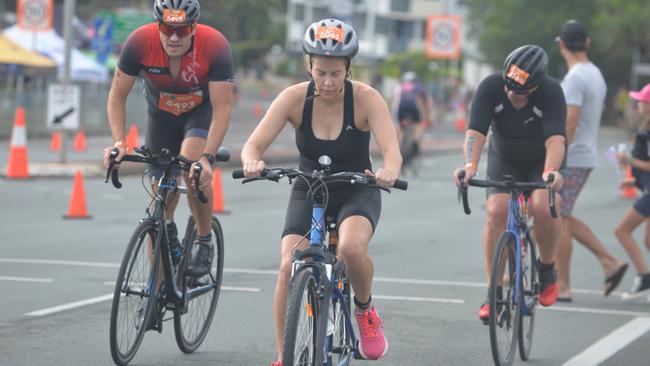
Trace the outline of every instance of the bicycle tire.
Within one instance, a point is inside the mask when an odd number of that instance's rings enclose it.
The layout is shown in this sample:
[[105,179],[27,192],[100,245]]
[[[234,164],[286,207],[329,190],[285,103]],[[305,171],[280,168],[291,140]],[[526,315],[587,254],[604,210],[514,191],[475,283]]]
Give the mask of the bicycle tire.
[[[128,364],[134,357],[141,343],[152,315],[156,296],[152,296],[152,290],[156,285],[160,249],[159,232],[152,221],[144,221],[138,225],[130,239],[118,273],[112,304],[110,322],[110,348],[113,361],[118,365],[123,366]],[[151,254],[146,243],[156,243]],[[134,302],[134,306],[128,306],[130,302]],[[129,314],[128,310],[134,310],[133,314]],[[125,324],[121,324],[120,320],[126,320]],[[130,330],[135,330],[135,334],[131,334]],[[145,277],[139,279],[138,274]],[[139,283],[141,288],[136,289]]]
[[[197,279],[187,277],[179,282],[187,286],[212,286],[206,292],[188,298],[186,312],[182,314],[177,310],[174,314],[174,326],[176,342],[180,350],[187,354],[196,351],[206,337],[213,319],[220,292],[223,274],[224,252],[224,241],[222,229],[218,220],[213,216],[212,223],[214,252],[213,267],[209,274]],[[190,237],[184,242],[193,243],[196,233],[193,220],[190,216],[188,223]],[[190,251],[188,249],[186,256],[188,259]],[[183,273],[182,269],[178,273],[178,277]],[[182,260],[186,263],[187,259]]]
[[[308,267],[300,270],[292,277],[287,304],[284,333],[285,337],[282,362],[284,366],[322,365],[322,359],[319,354],[322,347],[317,347],[318,327],[320,306],[319,297],[317,293],[318,281],[312,269]],[[321,359],[321,363],[316,362]]]
[[529,360],[532,347],[534,332],[534,326],[536,314],[536,308],[538,300],[538,294],[539,284],[537,264],[537,256],[535,243],[529,235],[524,240],[525,245],[522,249],[521,265],[522,271],[522,279],[520,289],[520,299],[521,309],[518,339],[520,358],[524,361]]
[[329,352],[327,356],[329,365],[346,366],[350,364],[351,360],[354,356],[354,346],[351,339],[351,331],[348,327],[343,309],[346,308],[351,317],[351,298],[349,281],[345,277],[340,279],[342,282],[340,289],[344,298],[344,302],[332,295],[331,309],[328,313],[328,317],[332,316],[328,321],[328,327],[331,322],[333,328],[332,333],[327,339]]
[[[493,359],[496,366],[508,366],[512,365],[517,347],[517,342],[519,322],[519,307],[515,297],[516,280],[515,237],[511,232],[504,232],[499,239],[493,258],[490,284],[488,297],[489,301],[489,322],[490,342]],[[499,284],[502,284],[502,295],[499,294]]]

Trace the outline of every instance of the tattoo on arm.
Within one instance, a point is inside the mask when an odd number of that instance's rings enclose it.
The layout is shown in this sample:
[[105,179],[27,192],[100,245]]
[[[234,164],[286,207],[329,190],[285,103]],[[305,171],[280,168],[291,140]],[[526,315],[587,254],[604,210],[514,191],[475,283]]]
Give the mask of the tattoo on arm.
[[465,163],[469,165],[472,161],[473,151],[475,140],[476,140],[474,136],[468,136],[466,144],[466,149]]

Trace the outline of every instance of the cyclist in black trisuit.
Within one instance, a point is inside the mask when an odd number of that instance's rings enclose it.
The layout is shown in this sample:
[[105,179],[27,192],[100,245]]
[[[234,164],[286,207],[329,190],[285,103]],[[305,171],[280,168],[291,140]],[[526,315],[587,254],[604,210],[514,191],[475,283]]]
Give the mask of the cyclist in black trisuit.
[[[564,163],[566,146],[565,132],[566,128],[566,105],[563,92],[558,82],[547,76],[548,56],[541,47],[534,45],[524,45],[511,52],[505,61],[502,73],[495,73],[485,78],[478,87],[471,109],[470,120],[464,143],[465,166],[454,171],[455,184],[460,185],[458,175],[460,170],[466,170],[465,183],[477,173],[479,159],[490,128],[492,132],[488,150],[487,177],[492,180],[503,180],[504,175],[511,175],[520,181],[545,181],[551,172],[555,175],[553,187],[557,192],[564,182],[559,172]],[[548,207],[548,190],[537,190],[532,194],[530,208],[535,224],[535,237],[540,249],[540,288],[539,303],[544,306],[551,306],[557,299],[556,273],[554,267],[556,245],[560,232],[560,222],[551,218]],[[483,239],[486,273],[489,282],[493,254],[498,237],[506,228],[509,194],[499,189],[489,188],[487,202],[487,221],[484,228]],[[480,306],[479,319],[486,320],[490,311],[487,301]]]

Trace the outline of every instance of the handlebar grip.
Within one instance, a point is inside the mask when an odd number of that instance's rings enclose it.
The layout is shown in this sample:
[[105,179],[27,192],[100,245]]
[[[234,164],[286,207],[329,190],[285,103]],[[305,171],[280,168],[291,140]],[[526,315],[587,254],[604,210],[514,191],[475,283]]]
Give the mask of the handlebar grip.
[[408,182],[403,180],[398,179],[394,182],[393,187],[394,188],[402,190],[407,190],[408,186]]
[[241,169],[237,169],[232,172],[232,175],[233,179],[241,179],[245,178],[244,171]]
[[198,198],[201,203],[204,203],[202,204],[208,203],[208,199],[207,198],[204,194],[203,191],[198,191]]
[[463,208],[466,215],[470,215],[471,213],[471,211],[468,200],[468,190],[466,186],[462,188],[460,189],[462,189],[461,193],[463,205]]
[[555,177],[553,173],[552,173],[548,175],[547,183],[549,198],[549,206],[551,217],[555,219],[556,218],[558,217],[557,212],[555,205],[555,193],[551,186],[551,185],[554,181]]
[[119,180],[119,170],[114,168],[113,168],[111,172],[111,180],[114,187],[120,189],[122,186],[121,182]]

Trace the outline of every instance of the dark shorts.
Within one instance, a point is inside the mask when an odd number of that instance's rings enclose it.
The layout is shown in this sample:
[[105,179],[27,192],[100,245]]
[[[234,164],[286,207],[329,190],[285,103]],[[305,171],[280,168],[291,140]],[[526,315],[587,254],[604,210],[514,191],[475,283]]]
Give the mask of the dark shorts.
[[560,209],[560,214],[563,216],[571,216],[572,211],[578,196],[585,184],[593,168],[566,167],[560,171],[564,180],[564,185],[560,192],[561,197],[562,197]]
[[[181,145],[184,139],[190,137],[196,137],[207,139],[208,131],[211,123],[212,113],[212,108],[210,102],[204,102],[190,112],[178,116],[156,109],[149,109],[148,116],[148,123],[145,144],[155,153],[159,153],[163,148],[167,148],[173,156],[180,154]],[[160,178],[162,172],[160,171],[151,169],[149,174],[152,179]]]
[[405,103],[399,105],[398,110],[398,120],[400,121],[407,120],[412,123],[419,123],[421,120],[421,116],[416,104],[412,103]]
[[646,193],[636,201],[633,207],[640,214],[645,217],[650,217],[650,194]]
[[[337,227],[345,219],[351,216],[362,216],[367,218],[370,222],[374,232],[380,216],[381,210],[381,194],[379,189],[360,186],[352,186],[345,189],[337,190],[330,190],[329,200],[326,210],[326,215],[336,217],[336,221]],[[285,226],[281,237],[292,234],[304,235],[308,233],[311,227],[311,223],[313,203],[309,197],[303,185],[294,184],[292,188],[285,219]]]
[[[541,182],[544,166],[544,162],[534,165],[523,167],[507,161],[495,153],[491,152],[488,152],[487,176],[489,180],[494,180],[498,181],[503,180],[503,175],[511,175],[519,182]],[[488,196],[495,193],[508,193],[507,189],[491,187],[486,189],[486,192]]]

